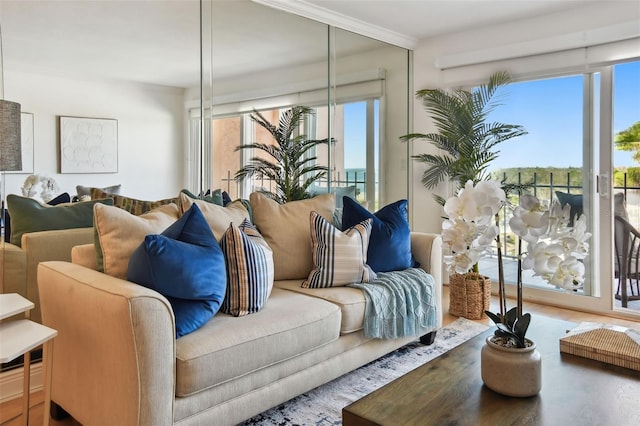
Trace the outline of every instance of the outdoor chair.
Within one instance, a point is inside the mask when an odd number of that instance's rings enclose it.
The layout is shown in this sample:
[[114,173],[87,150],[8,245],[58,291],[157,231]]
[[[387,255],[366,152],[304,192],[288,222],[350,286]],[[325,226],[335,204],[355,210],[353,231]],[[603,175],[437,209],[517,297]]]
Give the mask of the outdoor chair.
[[615,274],[618,284],[615,297],[621,301],[622,307],[627,307],[628,301],[640,300],[640,232],[635,228],[622,216],[615,215],[615,234],[614,238],[615,252]]

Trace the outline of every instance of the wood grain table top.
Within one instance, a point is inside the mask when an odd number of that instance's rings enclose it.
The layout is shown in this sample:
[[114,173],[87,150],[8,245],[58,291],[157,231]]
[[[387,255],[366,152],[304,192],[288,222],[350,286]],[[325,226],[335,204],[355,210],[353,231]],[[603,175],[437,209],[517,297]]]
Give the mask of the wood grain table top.
[[373,425],[609,425],[640,425],[640,372],[560,352],[558,339],[576,324],[539,316],[532,318],[527,337],[535,341],[542,356],[542,389],[539,395],[528,398],[512,398],[495,393],[483,385],[480,368],[481,349],[487,336],[493,333],[494,327],[353,403],[343,409],[343,425],[348,426]]

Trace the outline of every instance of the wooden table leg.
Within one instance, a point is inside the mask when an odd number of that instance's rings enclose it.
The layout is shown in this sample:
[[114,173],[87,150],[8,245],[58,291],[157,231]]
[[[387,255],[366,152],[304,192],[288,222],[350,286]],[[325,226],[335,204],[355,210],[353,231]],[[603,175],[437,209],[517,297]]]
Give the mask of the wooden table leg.
[[53,339],[52,339],[44,343],[43,352],[43,363],[45,368],[44,373],[44,402],[43,425],[48,426],[50,422],[51,388],[52,380],[52,368],[53,362],[52,363],[53,352]]
[[24,426],[28,426],[29,422],[30,390],[30,369],[31,355],[29,350],[23,356],[23,408],[23,412],[22,417]]

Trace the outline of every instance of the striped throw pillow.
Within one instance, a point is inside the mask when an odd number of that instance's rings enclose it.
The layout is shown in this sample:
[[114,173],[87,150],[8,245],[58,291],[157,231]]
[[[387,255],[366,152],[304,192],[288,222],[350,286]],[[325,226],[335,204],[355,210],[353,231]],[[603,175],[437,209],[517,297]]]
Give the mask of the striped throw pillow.
[[269,296],[273,287],[274,277],[274,267],[272,251],[257,229],[246,219],[237,227],[232,222],[222,237],[220,244],[225,258],[227,278],[227,288],[224,300],[221,307],[222,312],[235,316],[242,316],[257,312],[263,307]]
[[368,282],[376,278],[375,274],[366,263],[368,244],[371,231],[372,222],[370,218],[342,232],[321,216],[315,212],[311,212],[310,217],[312,253],[314,268],[309,275],[308,279],[301,284],[303,288],[322,288],[347,285],[353,283]]

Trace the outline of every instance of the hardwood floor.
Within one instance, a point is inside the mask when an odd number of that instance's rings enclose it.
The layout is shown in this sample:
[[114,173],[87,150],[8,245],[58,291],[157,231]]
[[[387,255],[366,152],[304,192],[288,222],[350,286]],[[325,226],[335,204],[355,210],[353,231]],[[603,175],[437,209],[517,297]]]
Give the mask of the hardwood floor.
[[[535,316],[539,315],[551,317],[577,323],[585,321],[592,322],[604,322],[629,327],[640,328],[640,322],[615,318],[558,308],[530,302],[526,302],[526,306],[525,311],[531,313],[533,318],[531,327],[535,327]],[[21,416],[22,406],[22,399],[18,398],[0,405],[0,425],[5,426],[18,426],[22,424]],[[29,425],[43,425],[43,392],[36,392],[31,395],[30,421]],[[443,323],[446,325],[456,320],[456,316],[448,314],[449,298],[449,292],[446,285],[443,290]],[[51,421],[51,425],[60,426],[76,426],[80,425],[72,419],[66,419],[63,421]],[[492,301],[491,310],[498,311],[498,304],[497,297],[493,296]],[[492,325],[492,322],[487,318],[475,321]]]

